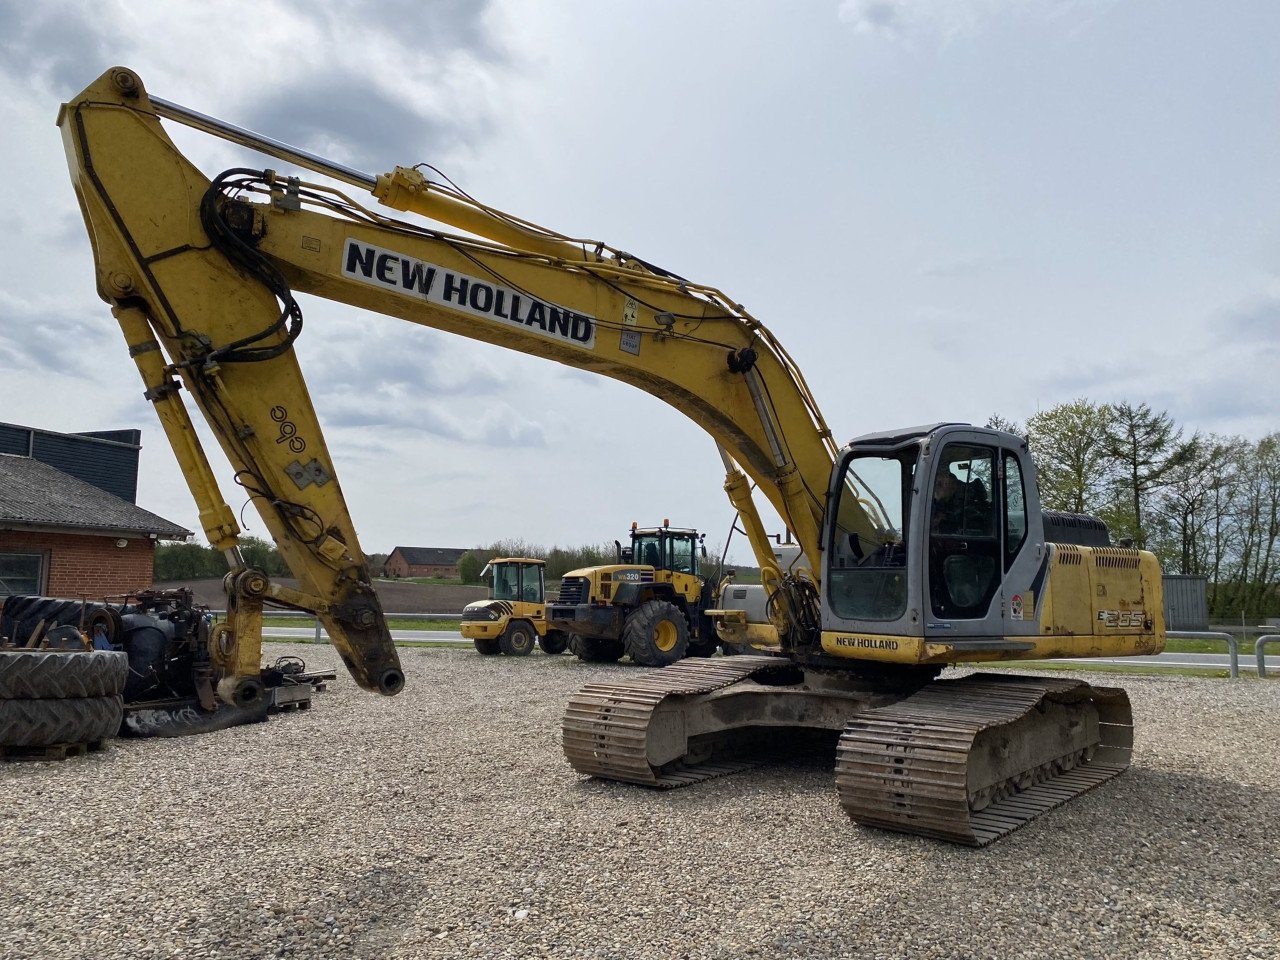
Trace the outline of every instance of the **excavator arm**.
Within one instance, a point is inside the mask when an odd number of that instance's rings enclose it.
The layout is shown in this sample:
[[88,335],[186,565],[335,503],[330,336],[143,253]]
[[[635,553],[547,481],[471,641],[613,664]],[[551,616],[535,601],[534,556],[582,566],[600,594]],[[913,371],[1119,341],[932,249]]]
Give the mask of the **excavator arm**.
[[[71,174],[93,244],[99,294],[110,303],[197,503],[205,535],[229,557],[228,623],[214,640],[227,677],[224,698],[249,698],[260,658],[261,605],[265,602],[316,612],[358,683],[384,693],[396,693],[404,680],[293,346],[304,330],[296,290],[560,362],[632,384],[673,405],[714,437],[726,461],[726,489],[741,514],[761,567],[772,568],[774,557],[750,495],[753,484],[787,522],[811,563],[815,561],[836,445],[797,367],[767,329],[718,290],[686,281],[605,244],[566,237],[497,211],[408,167],[374,178],[149,96],[135,73],[115,67],[63,108],[59,117]],[[234,169],[210,180],[181,154],[160,123],[163,116],[367,189],[385,207],[418,213],[466,235],[396,219],[335,189],[264,170]],[[203,452],[180,389],[190,393],[300,585],[291,591],[244,567],[236,546],[239,529]],[[880,527],[865,514],[843,522],[872,536]]]

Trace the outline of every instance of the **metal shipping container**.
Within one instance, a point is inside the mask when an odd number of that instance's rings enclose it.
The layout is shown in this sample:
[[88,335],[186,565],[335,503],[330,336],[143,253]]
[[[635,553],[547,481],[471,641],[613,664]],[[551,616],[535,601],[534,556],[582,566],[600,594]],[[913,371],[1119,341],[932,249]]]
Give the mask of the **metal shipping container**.
[[1167,629],[1203,631],[1208,629],[1209,622],[1207,604],[1207,577],[1196,575],[1164,575],[1162,579],[1164,612]]

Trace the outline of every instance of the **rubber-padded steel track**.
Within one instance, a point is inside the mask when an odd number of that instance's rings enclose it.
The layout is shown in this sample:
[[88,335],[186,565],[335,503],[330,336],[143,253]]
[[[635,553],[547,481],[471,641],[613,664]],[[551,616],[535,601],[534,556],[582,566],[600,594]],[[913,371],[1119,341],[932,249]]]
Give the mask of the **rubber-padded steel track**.
[[621,681],[585,685],[568,703],[561,727],[564,753],[574,769],[583,774],[662,788],[678,787],[751,767],[752,761],[711,761],[699,764],[671,763],[658,770],[649,763],[646,744],[650,719],[660,703],[669,696],[705,694],[767,671],[790,669],[789,661],[767,656],[740,656],[710,659],[687,659],[666,667],[629,675]]
[[[1077,681],[978,673],[958,680],[938,681],[898,703],[867,711],[851,718],[838,744],[836,779],[841,804],[856,822],[981,847],[1066,801],[1119,774],[1128,767],[1132,744],[1132,712],[1124,690],[1094,687]],[[1059,758],[1022,773],[1006,786],[1007,796],[977,810],[970,793],[969,769],[973,747],[980,736],[1029,716],[1043,703],[1079,704],[1088,699],[1097,711],[1099,740],[1080,756]]]

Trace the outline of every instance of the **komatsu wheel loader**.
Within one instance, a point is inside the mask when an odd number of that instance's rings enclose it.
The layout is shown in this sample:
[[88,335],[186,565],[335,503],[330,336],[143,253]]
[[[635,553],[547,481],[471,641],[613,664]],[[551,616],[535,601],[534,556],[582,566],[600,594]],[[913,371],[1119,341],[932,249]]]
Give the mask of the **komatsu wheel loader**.
[[563,578],[558,600],[548,606],[548,616],[555,626],[570,636],[570,648],[580,659],[591,662],[613,662],[627,655],[635,664],[660,668],[690,656],[713,656],[719,644],[713,622],[704,615],[716,588],[699,575],[699,559],[706,553],[696,529],[671,527],[668,519],[659,527],[641,528],[633,521],[627,548],[617,541],[618,563],[569,571]]
[[[760,564],[777,654],[696,659],[587,684],[569,703],[563,721],[564,754],[581,773],[663,788],[730,771],[766,735],[816,728],[837,736],[836,783],[840,803],[856,822],[969,844],[984,844],[1127,767],[1132,716],[1125,693],[1069,679],[995,673],[938,679],[946,664],[1158,652],[1164,641],[1159,569],[1152,553],[1084,542],[1095,528],[1045,520],[1027,445],[1011,434],[952,423],[865,434],[839,447],[796,365],[770,331],[717,289],[691,282],[602,242],[570,238],[495,210],[411,167],[372,177],[149,95],[135,72],[115,67],[63,107],[59,118],[73,181],[92,241],[99,293],[109,303],[197,502],[206,537],[229,556],[228,621],[211,653],[221,699],[249,699],[261,690],[261,611],[265,602],[316,612],[358,684],[388,695],[400,691],[404,678],[292,347],[304,330],[296,290],[557,361],[635,385],[682,411],[716,440],[726,467],[725,487]],[[182,394],[185,387],[225,452],[300,585],[289,590],[245,566],[237,546],[238,528],[201,449]],[[160,121],[178,121],[371,194],[380,206],[366,206],[341,190],[267,169],[234,168],[209,179],[178,151]],[[753,485],[792,530],[808,566],[780,570],[752,496]],[[420,214],[428,225],[389,215],[387,208]]]

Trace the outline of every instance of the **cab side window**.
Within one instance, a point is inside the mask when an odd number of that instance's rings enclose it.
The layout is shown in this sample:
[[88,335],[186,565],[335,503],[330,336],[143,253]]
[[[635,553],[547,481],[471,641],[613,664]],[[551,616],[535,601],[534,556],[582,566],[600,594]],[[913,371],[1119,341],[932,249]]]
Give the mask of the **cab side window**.
[[1019,461],[1015,455],[1006,451],[1004,455],[1004,528],[1005,545],[1004,568],[1009,569],[1020,550],[1027,534],[1027,516],[1024,481]]

